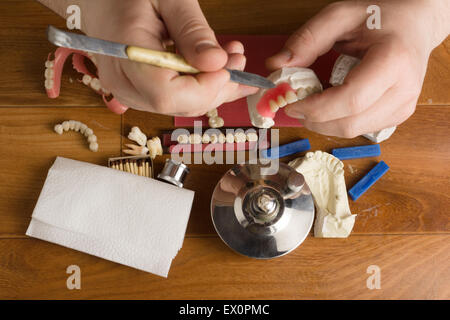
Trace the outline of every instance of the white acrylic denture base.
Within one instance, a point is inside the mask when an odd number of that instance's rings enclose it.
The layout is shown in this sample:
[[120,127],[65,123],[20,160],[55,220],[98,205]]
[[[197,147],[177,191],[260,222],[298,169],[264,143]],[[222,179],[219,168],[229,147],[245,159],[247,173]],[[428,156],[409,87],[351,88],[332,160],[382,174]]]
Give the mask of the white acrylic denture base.
[[[308,95],[313,93],[322,91],[322,85],[313,70],[307,68],[287,67],[278,70],[270,74],[267,78],[277,85],[281,83],[286,82],[297,92],[297,100],[303,99]],[[253,95],[248,96],[247,99],[248,110],[251,122],[253,126],[261,128],[271,128],[274,124],[274,119],[260,115],[257,109],[257,105],[259,101],[264,95],[268,89],[259,89],[259,91]],[[305,90],[310,87],[312,90],[305,95]],[[298,89],[304,89],[301,91]]]
[[355,220],[356,215],[352,215],[349,206],[344,176],[343,163],[333,155],[320,151],[308,152],[304,158],[299,158],[290,162],[289,165],[304,176],[307,183],[312,193],[316,207],[316,218],[314,226],[314,236],[328,238],[344,238],[349,236],[352,230]]

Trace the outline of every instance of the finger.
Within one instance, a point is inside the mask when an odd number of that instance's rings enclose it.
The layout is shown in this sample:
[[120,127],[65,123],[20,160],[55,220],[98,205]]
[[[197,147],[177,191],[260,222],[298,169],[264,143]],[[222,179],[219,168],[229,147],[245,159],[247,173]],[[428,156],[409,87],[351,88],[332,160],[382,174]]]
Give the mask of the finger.
[[219,45],[213,31],[209,26],[207,21],[202,12],[197,0],[185,0],[181,1],[173,0],[164,0],[159,3],[159,9],[162,17],[165,22],[170,35],[180,52],[190,64],[204,72],[220,70],[226,64],[227,58],[227,54]]
[[366,6],[353,2],[337,2],[326,7],[294,33],[287,41],[282,51],[271,57],[266,62],[267,67],[272,70],[290,66],[299,66],[306,67],[313,63],[317,57],[329,51],[333,46],[335,42],[344,39],[349,33],[362,24],[366,17]]
[[405,121],[414,112],[417,98],[406,98],[398,92],[398,89],[392,88],[376,103],[364,112],[353,116],[322,123],[305,120],[300,121],[309,130],[326,135],[348,138],[352,138],[364,134],[371,132],[375,132],[383,129],[397,125]]
[[288,116],[296,118],[305,118],[309,121],[316,122],[325,122],[352,116],[363,112],[371,106],[384,95],[387,90],[395,84],[401,72],[401,68],[403,63],[402,58],[395,49],[391,48],[389,44],[380,44],[370,48],[364,57],[361,63],[351,70],[345,79],[343,85],[338,86],[327,89],[323,93],[310,96],[284,108]]
[[230,41],[223,46],[223,49],[229,54],[237,53],[243,55],[244,53],[244,48],[243,44],[239,41]]

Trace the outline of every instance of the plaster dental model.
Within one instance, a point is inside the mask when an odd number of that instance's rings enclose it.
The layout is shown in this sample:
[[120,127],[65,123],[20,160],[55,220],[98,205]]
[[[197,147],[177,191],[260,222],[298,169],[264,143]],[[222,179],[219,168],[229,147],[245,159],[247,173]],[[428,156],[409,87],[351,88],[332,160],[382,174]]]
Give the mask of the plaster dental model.
[[216,108],[207,112],[206,115],[209,119],[208,118],[208,123],[211,128],[218,128],[224,126],[224,122],[223,118],[219,117],[217,108]]
[[98,152],[98,144],[96,135],[94,135],[93,130],[86,125],[78,121],[73,120],[69,120],[59,124],[54,125],[54,130],[57,134],[62,135],[64,131],[68,131],[71,130],[78,132],[82,134],[86,137],[89,144],[89,149],[94,152]]
[[[351,56],[345,55],[340,55],[336,61],[333,67],[332,73],[329,81],[331,85],[335,86],[342,85],[346,76],[354,67],[360,63],[359,59]],[[379,143],[383,141],[388,139],[393,133],[396,129],[395,125],[394,127],[386,128],[382,130],[375,132],[362,135],[368,139],[376,143]]]
[[72,65],[74,69],[83,75],[80,81],[91,88],[97,93],[102,96],[104,102],[109,109],[114,112],[120,114],[125,112],[128,108],[127,106],[123,105],[113,97],[111,98],[111,93],[102,86],[97,76],[88,70],[85,61],[87,59],[91,61],[95,65],[95,58],[90,54],[82,51],[59,47],[54,53],[54,58],[52,61],[50,58],[52,54],[50,53],[45,64],[45,73],[44,71],[45,80],[44,85],[49,98],[54,98],[58,97],[60,92],[61,78],[64,64],[68,57],[72,55]]
[[129,139],[136,142],[141,146],[145,146],[147,141],[147,137],[137,126],[133,126],[128,136],[128,140]]
[[274,124],[274,118],[277,111],[287,105],[303,99],[312,94],[322,91],[322,85],[313,70],[307,68],[287,67],[278,70],[266,77],[277,85],[272,89],[261,89],[253,95],[247,97],[248,110],[251,122],[253,126],[261,128],[271,128]]
[[161,141],[159,137],[153,137],[147,141],[147,149],[148,147],[150,157],[154,160],[157,155],[162,155],[163,153],[163,151]]
[[131,144],[126,144],[126,146],[130,149],[126,149],[122,151],[125,153],[131,155],[136,155],[134,156],[142,155],[146,155],[149,151],[149,149],[148,148],[144,146],[140,146]]
[[312,193],[316,207],[316,218],[314,228],[314,236],[328,238],[344,238],[349,236],[353,227],[356,215],[352,215],[349,206],[345,182],[344,178],[343,163],[338,159],[330,154],[320,151],[308,152],[304,158],[299,158],[289,163],[290,166],[303,175]]

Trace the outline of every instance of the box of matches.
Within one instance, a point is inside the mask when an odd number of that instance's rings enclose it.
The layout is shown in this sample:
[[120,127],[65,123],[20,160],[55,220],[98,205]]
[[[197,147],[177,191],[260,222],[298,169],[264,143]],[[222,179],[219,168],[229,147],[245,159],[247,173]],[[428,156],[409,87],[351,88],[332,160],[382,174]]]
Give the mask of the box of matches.
[[114,169],[131,173],[138,175],[153,178],[153,163],[151,158],[147,155],[142,156],[130,156],[110,158],[108,160],[108,167]]

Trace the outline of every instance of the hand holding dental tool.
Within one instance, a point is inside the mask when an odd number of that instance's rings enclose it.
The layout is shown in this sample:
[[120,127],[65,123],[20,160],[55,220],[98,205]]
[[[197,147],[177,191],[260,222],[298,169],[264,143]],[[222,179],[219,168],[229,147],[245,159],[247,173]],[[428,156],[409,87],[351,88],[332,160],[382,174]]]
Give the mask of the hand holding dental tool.
[[[179,55],[174,53],[154,50],[98,39],[70,32],[66,32],[58,29],[50,25],[47,30],[47,35],[50,42],[57,46],[69,48],[97,54],[106,55],[148,64],[159,67],[165,68],[184,73],[196,74],[201,72],[187,63],[185,59]],[[226,68],[230,75],[230,81],[250,86],[262,88],[274,88],[275,84],[269,80],[261,76],[254,74]]]

